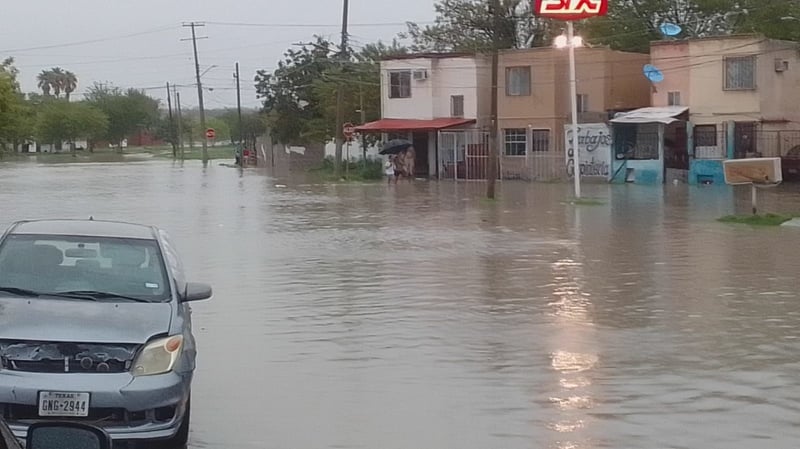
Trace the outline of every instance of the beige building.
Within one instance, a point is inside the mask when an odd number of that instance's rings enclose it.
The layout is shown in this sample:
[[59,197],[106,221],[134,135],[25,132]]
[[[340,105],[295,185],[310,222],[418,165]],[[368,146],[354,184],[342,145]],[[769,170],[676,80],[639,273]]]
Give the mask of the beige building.
[[721,159],[759,156],[773,157],[785,154],[790,148],[800,144],[800,56],[797,43],[767,39],[756,35],[737,35],[675,41],[653,42],[651,46],[652,64],[663,72],[664,79],[652,96],[652,106],[680,105],[689,108],[689,155],[693,163],[689,176],[690,183],[703,182],[722,183]]
[[[554,48],[536,48],[523,50],[511,50],[500,53],[498,109],[499,135],[501,142],[501,169],[504,177],[540,180],[566,178],[565,125],[569,125],[571,110],[568,78],[569,72],[568,51]],[[581,48],[576,50],[576,61],[579,123],[605,123],[615,111],[623,111],[649,106],[651,98],[651,85],[643,73],[643,66],[651,61],[648,55],[615,51],[605,48]]]

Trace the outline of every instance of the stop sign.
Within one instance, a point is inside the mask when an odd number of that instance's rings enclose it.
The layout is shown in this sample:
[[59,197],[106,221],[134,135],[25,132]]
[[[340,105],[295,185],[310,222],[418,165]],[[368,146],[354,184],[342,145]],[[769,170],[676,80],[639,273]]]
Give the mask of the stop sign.
[[214,129],[212,128],[208,128],[210,129],[207,129],[205,134],[207,139],[214,139],[216,134]]
[[345,123],[343,126],[343,133],[345,138],[349,140],[352,139],[352,138],[355,133],[355,126],[351,123]]

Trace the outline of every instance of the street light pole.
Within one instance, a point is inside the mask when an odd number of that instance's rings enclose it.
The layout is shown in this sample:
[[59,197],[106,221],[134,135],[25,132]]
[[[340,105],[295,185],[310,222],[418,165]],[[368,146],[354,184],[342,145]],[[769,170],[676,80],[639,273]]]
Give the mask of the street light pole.
[[567,37],[568,41],[570,81],[571,119],[572,125],[574,182],[575,196],[579,200],[581,196],[580,163],[578,135],[577,84],[575,52],[575,40],[573,22],[568,20],[567,25]]

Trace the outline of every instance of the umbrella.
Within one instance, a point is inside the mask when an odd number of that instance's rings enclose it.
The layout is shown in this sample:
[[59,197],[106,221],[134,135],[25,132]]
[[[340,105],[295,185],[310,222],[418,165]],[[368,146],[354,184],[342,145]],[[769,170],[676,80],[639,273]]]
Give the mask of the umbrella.
[[384,155],[398,154],[402,152],[413,145],[410,141],[402,139],[396,139],[390,141],[385,144],[379,154]]

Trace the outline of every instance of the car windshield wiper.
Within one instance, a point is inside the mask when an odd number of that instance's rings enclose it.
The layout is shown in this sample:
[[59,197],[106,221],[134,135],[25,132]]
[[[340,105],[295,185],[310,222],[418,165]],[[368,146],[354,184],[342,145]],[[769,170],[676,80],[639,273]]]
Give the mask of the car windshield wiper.
[[43,294],[42,293],[31,290],[15,287],[6,287],[0,286],[0,292],[10,293],[18,296],[33,297],[37,297]]
[[86,290],[88,291],[71,291],[54,293],[53,295],[58,296],[80,298],[86,298],[95,300],[110,299],[119,299],[145,303],[151,303],[146,299],[123,295],[111,292],[93,291]]

